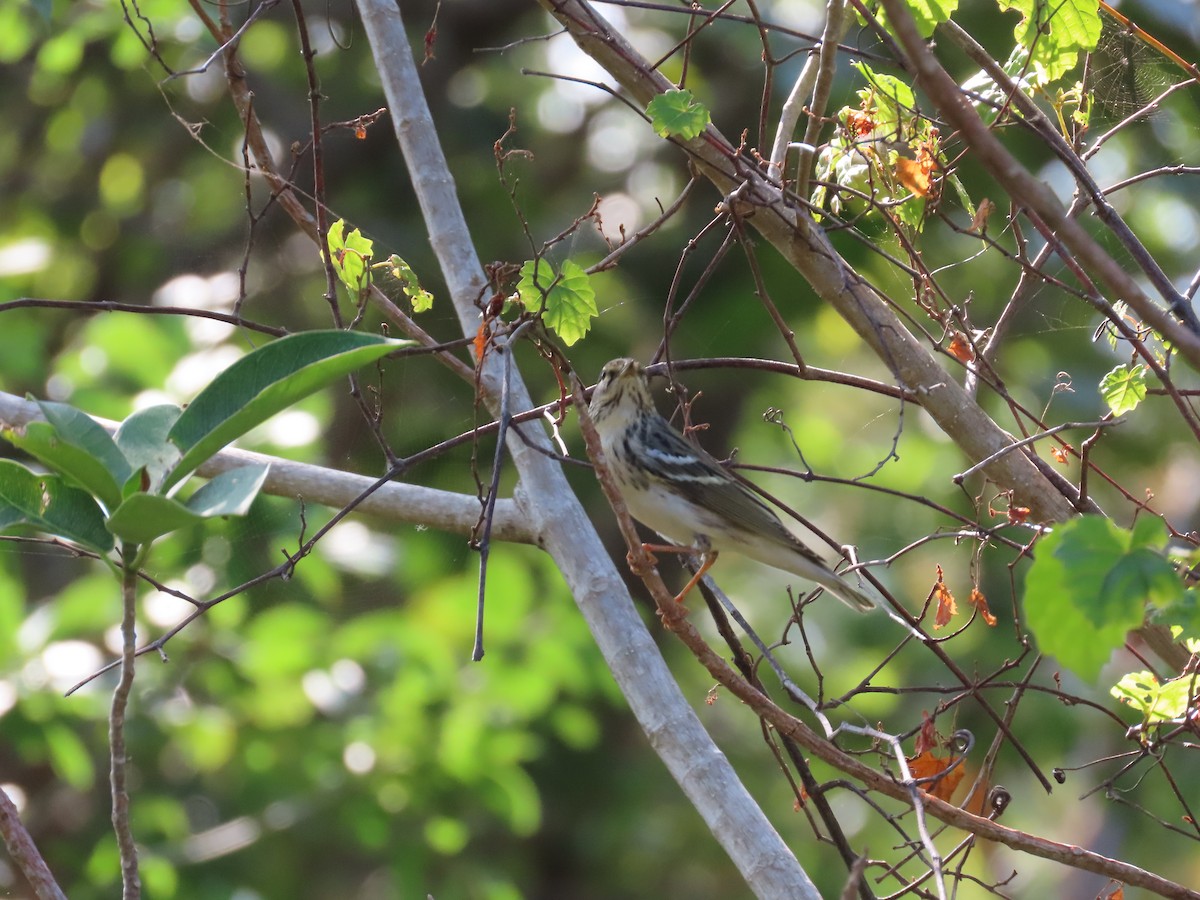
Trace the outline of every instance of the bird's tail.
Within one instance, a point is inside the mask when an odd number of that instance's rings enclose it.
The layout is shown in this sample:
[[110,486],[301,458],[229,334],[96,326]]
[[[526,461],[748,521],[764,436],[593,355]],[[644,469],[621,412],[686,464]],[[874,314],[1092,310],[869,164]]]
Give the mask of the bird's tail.
[[850,608],[861,613],[869,612],[876,608],[886,608],[887,604],[883,596],[873,585],[853,574],[845,576],[830,572],[829,577],[820,579],[819,583],[830,593]]

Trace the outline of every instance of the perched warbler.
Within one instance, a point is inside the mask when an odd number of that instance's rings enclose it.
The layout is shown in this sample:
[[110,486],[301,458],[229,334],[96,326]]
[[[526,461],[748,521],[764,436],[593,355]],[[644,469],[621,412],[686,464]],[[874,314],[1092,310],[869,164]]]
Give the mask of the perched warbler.
[[858,587],[826,566],[818,556],[787,529],[766,503],[728,472],[710,455],[688,441],[655,409],[644,368],[633,359],[615,359],[603,367],[588,410],[598,432],[610,472],[632,516],[659,533],[677,547],[650,547],[646,549],[701,553],[703,566],[675,599],[680,601],[714,562],[720,552],[730,551],[817,583],[856,611],[865,612],[883,603],[874,588],[864,582]]

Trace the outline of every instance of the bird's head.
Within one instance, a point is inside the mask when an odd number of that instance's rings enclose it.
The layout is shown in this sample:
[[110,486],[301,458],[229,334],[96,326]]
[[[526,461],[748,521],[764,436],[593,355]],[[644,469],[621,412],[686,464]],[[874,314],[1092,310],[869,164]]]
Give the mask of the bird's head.
[[637,416],[655,410],[644,367],[635,360],[626,357],[609,361],[602,369],[590,402],[589,413],[601,433],[621,429]]

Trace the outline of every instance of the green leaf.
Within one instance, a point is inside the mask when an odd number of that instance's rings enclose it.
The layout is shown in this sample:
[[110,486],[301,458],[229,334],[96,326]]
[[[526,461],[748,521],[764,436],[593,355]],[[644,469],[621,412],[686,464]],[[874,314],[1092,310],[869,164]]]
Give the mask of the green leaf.
[[253,464],[224,472],[213,478],[184,502],[157,494],[134,493],[124,501],[107,521],[107,528],[122,539],[131,543],[146,544],[167,533],[197,524],[208,518],[231,515],[245,515],[262,486],[269,469],[268,464]]
[[182,457],[164,481],[164,489],[169,489],[224,446],[271,416],[355,370],[414,342],[393,340],[370,334],[342,331],[314,331],[284,337],[253,351],[218,375],[183,412],[167,436],[182,452]]
[[116,509],[106,522],[107,528],[121,540],[134,544],[148,544],[163,535],[201,522],[202,518],[186,508],[184,504],[174,499],[157,494],[139,492],[131,495]]
[[1127,632],[1140,625],[1144,617],[1144,607],[1115,584],[1102,609],[1098,608],[1106,577],[1128,547],[1128,535],[1102,516],[1084,516],[1061,525],[1037,543],[1035,550],[1036,558],[1026,577],[1023,605],[1025,619],[1043,652],[1056,656],[1063,665],[1085,679],[1094,680],[1115,649],[1122,646]]
[[168,434],[183,411],[172,403],[145,408],[129,416],[118,429],[115,436],[115,442],[133,469],[135,477],[144,469],[149,480],[148,490],[154,491],[170,469],[180,458],[180,450],[167,439]]
[[1014,29],[1015,40],[1030,51],[1032,64],[1045,72],[1046,81],[1057,81],[1077,65],[1080,52],[1094,50],[1098,42],[1102,26],[1096,0],[1064,0],[1054,3],[1046,3],[1042,0],[1000,0],[1000,10],[1017,10],[1022,19]]
[[31,422],[19,431],[5,430],[6,436],[15,444],[75,485],[98,497],[105,506],[112,510],[120,501],[120,486],[130,475],[131,467],[107,431],[96,421],[81,411],[67,404],[37,401],[46,418],[46,422]]
[[388,259],[386,264],[392,277],[400,282],[406,295],[410,300],[414,313],[425,312],[433,307],[434,298],[431,293],[423,289],[416,274],[406,261],[397,255],[393,254]]
[[[923,38],[931,37],[937,25],[950,19],[951,15],[958,8],[958,0],[908,0],[907,6],[912,15],[919,32]],[[876,15],[885,28],[895,33],[884,12],[879,11]],[[860,14],[858,18],[860,22],[864,21]]]
[[6,431],[4,436],[15,445],[31,455],[71,484],[94,496],[109,509],[115,508],[121,500],[120,488],[110,472],[100,460],[86,451],[63,440],[57,429],[48,422],[29,422],[21,431]]
[[[1006,88],[1001,88],[986,71],[981,70],[962,83],[963,91],[970,97],[982,120],[989,125],[995,123],[1001,109],[1007,109],[1009,101]],[[1029,65],[1029,51],[1018,43],[1013,49],[1001,68],[1025,95],[1031,96],[1037,88],[1045,87],[1046,81],[1044,69]]]
[[517,289],[527,307],[535,310],[544,298],[543,320],[547,327],[554,331],[569,347],[587,334],[593,318],[598,315],[594,291],[590,284],[590,278],[582,267],[569,260],[563,262],[561,274],[556,275],[553,268],[546,260],[529,260],[523,265]]
[[330,226],[327,236],[330,257],[333,262],[334,271],[356,298],[371,284],[371,260],[373,256],[373,241],[364,237],[357,228],[346,234],[344,220],[339,219]]
[[1117,416],[1136,408],[1146,396],[1146,368],[1141,365],[1130,367],[1123,364],[1117,366],[1104,376],[1100,384],[1100,393],[1112,412]]
[[201,517],[214,517],[230,515],[245,515],[254,499],[261,489],[269,470],[269,464],[252,464],[223,472],[210,480],[193,494],[185,503],[187,509]]
[[1200,636],[1200,591],[1193,587],[1187,589],[1170,605],[1159,609],[1154,617],[1156,621],[1167,623],[1179,633],[1172,635],[1177,640],[1181,635],[1186,638],[1195,638]]
[[41,729],[51,764],[58,778],[78,790],[85,791],[93,786],[95,773],[89,748],[71,728],[59,723],[48,723]]
[[47,533],[61,537],[104,554],[114,547],[113,536],[105,529],[103,512],[92,494],[66,484],[58,475],[39,475],[12,461],[0,459],[0,522],[6,527],[19,523],[31,525]]
[[1167,546],[1168,540],[1168,535],[1166,526],[1162,519],[1149,514],[1139,516],[1132,526],[1129,546],[1131,550],[1143,547],[1162,548]]
[[67,404],[45,401],[36,401],[49,423],[54,426],[64,440],[94,456],[107,468],[117,483],[122,482],[130,474],[130,465],[105,428],[85,413]]
[[1186,675],[1160,683],[1155,675],[1148,671],[1126,674],[1110,691],[1112,696],[1138,710],[1146,724],[1154,724],[1182,718],[1197,690],[1197,681],[1194,675]]
[[870,87],[857,92],[862,100],[869,100],[872,94],[876,95],[876,106],[880,97],[885,99],[884,109],[890,107],[888,124],[893,125],[902,118],[910,116],[915,112],[915,96],[910,86],[903,80],[894,76],[876,72],[865,63],[858,61],[851,64],[858,69]]
[[908,5],[922,37],[929,38],[937,25],[949,20],[958,6],[957,0],[909,0]]
[[659,136],[664,137],[676,136],[688,140],[694,139],[702,133],[711,121],[710,111],[687,90],[669,90],[653,98],[647,106],[646,111],[651,120],[652,127]]
[[1096,608],[1107,619],[1111,612],[1120,615],[1123,611],[1130,610],[1140,613],[1147,602],[1157,607],[1166,607],[1182,598],[1183,586],[1170,562],[1158,552],[1143,546],[1119,558],[1106,575]]

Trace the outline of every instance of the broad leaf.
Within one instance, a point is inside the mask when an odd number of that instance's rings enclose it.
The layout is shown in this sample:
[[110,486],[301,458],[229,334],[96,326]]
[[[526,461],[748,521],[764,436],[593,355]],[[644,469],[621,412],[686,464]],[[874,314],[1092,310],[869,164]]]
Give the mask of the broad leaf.
[[113,509],[120,503],[121,495],[120,486],[104,463],[83,449],[64,440],[58,430],[48,422],[35,421],[28,423],[21,431],[5,431],[6,438],[72,484],[94,496],[109,509]]
[[1182,718],[1196,695],[1197,683],[1195,675],[1190,674],[1162,682],[1150,671],[1126,674],[1110,691],[1112,696],[1138,710],[1146,724],[1151,725]]
[[267,464],[253,464],[221,473],[212,479],[185,502],[155,494],[136,493],[127,498],[107,521],[107,527],[120,538],[131,543],[145,544],[180,528],[195,525],[208,518],[230,515],[244,515],[261,488],[269,469]]
[[1145,609],[1141,599],[1114,587],[1105,599],[1101,599],[1109,572],[1128,548],[1128,535],[1103,517],[1085,516],[1060,525],[1035,545],[1035,561],[1027,574],[1022,605],[1025,619],[1043,652],[1056,656],[1062,664],[1083,678],[1094,680],[1115,649],[1122,646],[1127,632],[1143,623]]
[[182,457],[164,481],[164,489],[170,488],[227,444],[275,414],[353,371],[411,343],[358,332],[336,331],[314,331],[284,337],[254,351],[232,365],[214,379],[184,411],[169,432],[168,437],[182,452]]
[[1113,413],[1119,415],[1135,409],[1146,396],[1146,367],[1139,365],[1135,366],[1119,365],[1106,374],[1100,384],[1101,395]]
[[154,491],[170,469],[180,458],[180,450],[166,438],[182,412],[180,408],[171,404],[163,404],[143,409],[129,416],[119,427],[115,436],[115,442],[137,475],[144,469],[147,474],[149,483],[148,490]]
[[113,536],[104,528],[104,514],[92,494],[69,485],[57,475],[37,474],[12,461],[0,459],[0,522],[5,528],[20,523],[28,524],[50,534],[58,536],[104,554],[114,547]]
[[1102,23],[1095,0],[1064,0],[1051,4],[1035,0],[999,0],[1001,10],[1017,10],[1022,18],[1014,30],[1014,36],[1019,43],[1030,50],[1032,64],[1045,72],[1046,81],[1056,81],[1077,65],[1080,52],[1094,50],[1100,37]]
[[251,503],[261,489],[269,470],[269,464],[252,464],[224,472],[214,477],[194,493],[185,503],[187,509],[201,517],[213,517],[229,515],[246,515]]
[[76,485],[97,497],[111,510],[120,502],[120,487],[132,472],[131,466],[104,427],[83,412],[67,404],[45,401],[37,401],[47,422],[31,422],[20,431],[6,432],[12,442]]
[[1107,617],[1109,613],[1121,615],[1127,610],[1141,615],[1147,602],[1157,607],[1168,607],[1182,598],[1184,587],[1170,562],[1161,554],[1147,547],[1140,547],[1118,558],[1105,577],[1097,606]]
[[646,111],[650,118],[653,129],[662,137],[676,136],[688,140],[692,139],[700,135],[711,121],[709,110],[687,90],[669,90],[653,98],[647,106]]
[[162,535],[202,522],[202,517],[188,510],[184,504],[174,499],[160,495],[137,492],[128,497],[107,520],[106,525],[110,531],[125,542],[135,544],[148,544]]

